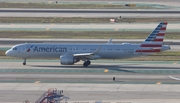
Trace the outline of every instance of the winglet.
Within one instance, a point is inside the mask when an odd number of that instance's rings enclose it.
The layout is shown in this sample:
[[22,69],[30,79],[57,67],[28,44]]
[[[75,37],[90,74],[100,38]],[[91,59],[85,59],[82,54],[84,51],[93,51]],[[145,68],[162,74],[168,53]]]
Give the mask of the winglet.
[[176,77],[169,76],[170,78],[176,80],[180,80],[180,78],[176,78]]
[[106,43],[107,44],[112,44],[112,38]]

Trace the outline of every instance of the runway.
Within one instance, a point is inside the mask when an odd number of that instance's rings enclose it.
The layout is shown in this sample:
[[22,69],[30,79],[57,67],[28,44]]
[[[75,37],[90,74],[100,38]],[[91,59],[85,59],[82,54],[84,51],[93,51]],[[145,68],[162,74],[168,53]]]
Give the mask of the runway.
[[[26,24],[10,23],[12,24],[6,23],[2,23],[0,26],[0,30],[6,30],[11,31],[16,30],[27,31],[71,31],[69,30],[76,31],[146,31],[150,32],[160,23],[158,22],[156,23],[57,23],[39,24]],[[169,22],[167,28],[166,32],[178,32],[180,30],[180,26],[178,22]]]
[[[72,91],[68,92],[66,90],[63,94],[71,98],[66,102],[70,103],[95,103],[95,101],[103,100],[101,101],[104,103],[126,103],[166,103],[179,103],[179,92],[174,92],[158,91],[154,92],[150,91],[124,91],[114,92],[98,91],[100,92],[94,91],[91,92],[87,91]],[[20,90],[18,91],[1,91],[0,96],[1,101],[0,103],[21,103],[27,99],[32,103],[40,97],[44,92],[42,91],[35,91],[23,90],[25,91]],[[127,85],[129,88],[125,88],[129,90],[132,85]],[[135,86],[131,88],[139,88],[137,87],[139,86],[135,87]],[[101,85],[98,89],[102,88],[102,86]],[[152,88],[152,86],[147,87],[150,88]],[[165,88],[167,87],[165,86],[161,86]],[[9,97],[5,99],[3,97]],[[103,88],[106,89],[110,89],[108,88]],[[52,87],[52,84],[51,86],[48,87]],[[17,97],[18,94],[18,99]],[[61,101],[64,102],[65,102],[65,101]],[[44,91],[46,91],[45,89]],[[10,102],[7,102],[8,101]]]
[[13,13],[11,12],[19,13],[17,12],[24,13],[22,12],[29,13],[155,13],[160,14],[165,13],[172,14],[176,14],[180,13],[180,11],[178,10],[161,10],[147,9],[149,10],[145,9],[136,10],[134,9],[25,9],[27,8],[20,9],[12,8],[14,9],[7,8],[9,9],[3,8],[1,8],[0,11],[2,13],[6,13],[8,12]]
[[[0,62],[0,103],[9,102],[14,103],[18,103],[23,101],[27,99],[32,102],[35,102],[36,99],[42,95],[43,92],[50,88],[57,88],[60,90],[64,90],[64,95],[70,97],[69,103],[80,102],[85,102],[92,103],[100,99],[104,102],[115,103],[119,102],[142,103],[152,103],[147,100],[155,101],[159,103],[168,102],[173,101],[173,103],[178,103],[180,94],[180,82],[169,78],[168,75],[179,77],[180,71],[180,62],[166,61],[131,61],[109,60],[102,60],[92,61],[92,65],[86,68],[82,66],[81,62],[75,65],[68,66],[60,65],[58,60],[27,60],[27,65],[25,66],[21,65],[23,60],[8,60],[2,59]],[[115,81],[112,80],[112,77],[116,77]],[[15,97],[18,95],[18,98]]]
[[[73,83],[71,82],[78,83],[87,83],[87,79],[89,84],[90,83],[102,83],[115,84],[117,83],[112,81],[112,77],[115,76],[120,83],[122,79],[126,80],[121,82],[124,83],[132,83],[132,84],[138,81],[138,83],[152,83],[156,84],[160,80],[164,81],[165,83],[172,80],[167,76],[170,75],[178,75],[180,72],[178,67],[179,63],[178,61],[173,62],[165,61],[153,61],[155,62],[147,61],[142,62],[132,61],[108,60],[93,60],[91,66],[87,68],[82,66],[82,62],[78,63],[75,65],[60,65],[59,60],[28,60],[26,66],[21,65],[23,60],[1,60],[2,66],[0,70],[1,75],[0,76],[4,81],[0,81],[2,82],[6,82],[5,80],[9,80],[13,82],[23,82],[27,83],[28,79],[38,80],[42,79],[41,83],[52,82],[56,82],[50,80],[54,79],[58,82],[65,83]],[[7,75],[5,74],[9,74],[9,76]],[[153,77],[151,76],[153,73]],[[75,79],[79,79],[78,81]],[[95,79],[98,78],[98,80]],[[164,65],[166,66],[161,66]],[[34,82],[36,81],[31,81]],[[150,81],[152,82],[147,82]],[[175,82],[177,81],[172,81]]]
[[[0,17],[114,17],[119,18],[120,15],[123,18],[139,18],[160,17],[167,18],[171,17],[178,18],[180,15],[180,11],[178,10],[159,10],[147,9],[149,10],[141,9],[136,9],[138,10],[130,9],[94,9],[28,9],[24,8],[20,9],[12,8],[1,8],[0,11]],[[37,15],[34,15],[35,14]]]

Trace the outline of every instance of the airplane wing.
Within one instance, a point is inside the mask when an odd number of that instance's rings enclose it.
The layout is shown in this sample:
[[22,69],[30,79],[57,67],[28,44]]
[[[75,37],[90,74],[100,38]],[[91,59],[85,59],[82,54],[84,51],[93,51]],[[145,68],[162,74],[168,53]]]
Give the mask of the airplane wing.
[[176,77],[169,76],[170,78],[176,80],[180,80],[180,78],[176,78]]
[[97,50],[91,53],[85,53],[73,54],[73,56],[78,57],[85,58],[89,58],[89,59],[96,56],[96,58],[100,58],[100,56],[97,56],[96,53],[100,50],[101,46],[101,45],[96,49]]
[[89,56],[94,54],[92,53],[82,53],[80,54],[72,54],[76,57],[81,56]]
[[83,58],[91,60],[93,59],[97,59],[101,58],[101,57],[95,54],[91,53],[82,53],[80,54],[73,54],[74,56],[75,57],[83,59]]

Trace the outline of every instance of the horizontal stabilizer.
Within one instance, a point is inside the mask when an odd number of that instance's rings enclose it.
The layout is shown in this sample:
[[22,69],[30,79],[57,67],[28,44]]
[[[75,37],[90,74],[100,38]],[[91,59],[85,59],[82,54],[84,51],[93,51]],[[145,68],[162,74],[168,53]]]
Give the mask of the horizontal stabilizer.
[[112,44],[112,38],[106,43],[107,44]]
[[160,50],[162,48],[160,47],[158,48],[152,48],[152,50]]

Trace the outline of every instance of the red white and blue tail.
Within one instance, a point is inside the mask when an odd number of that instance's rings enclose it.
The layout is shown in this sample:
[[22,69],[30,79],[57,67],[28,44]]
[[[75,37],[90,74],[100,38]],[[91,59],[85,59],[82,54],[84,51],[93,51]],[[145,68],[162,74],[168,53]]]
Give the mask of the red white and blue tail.
[[167,22],[161,22],[146,39],[145,41],[140,44],[140,46],[136,52],[140,52],[144,53],[142,52],[149,53],[153,53],[160,52],[161,50],[161,49],[163,42],[164,38],[167,25]]

